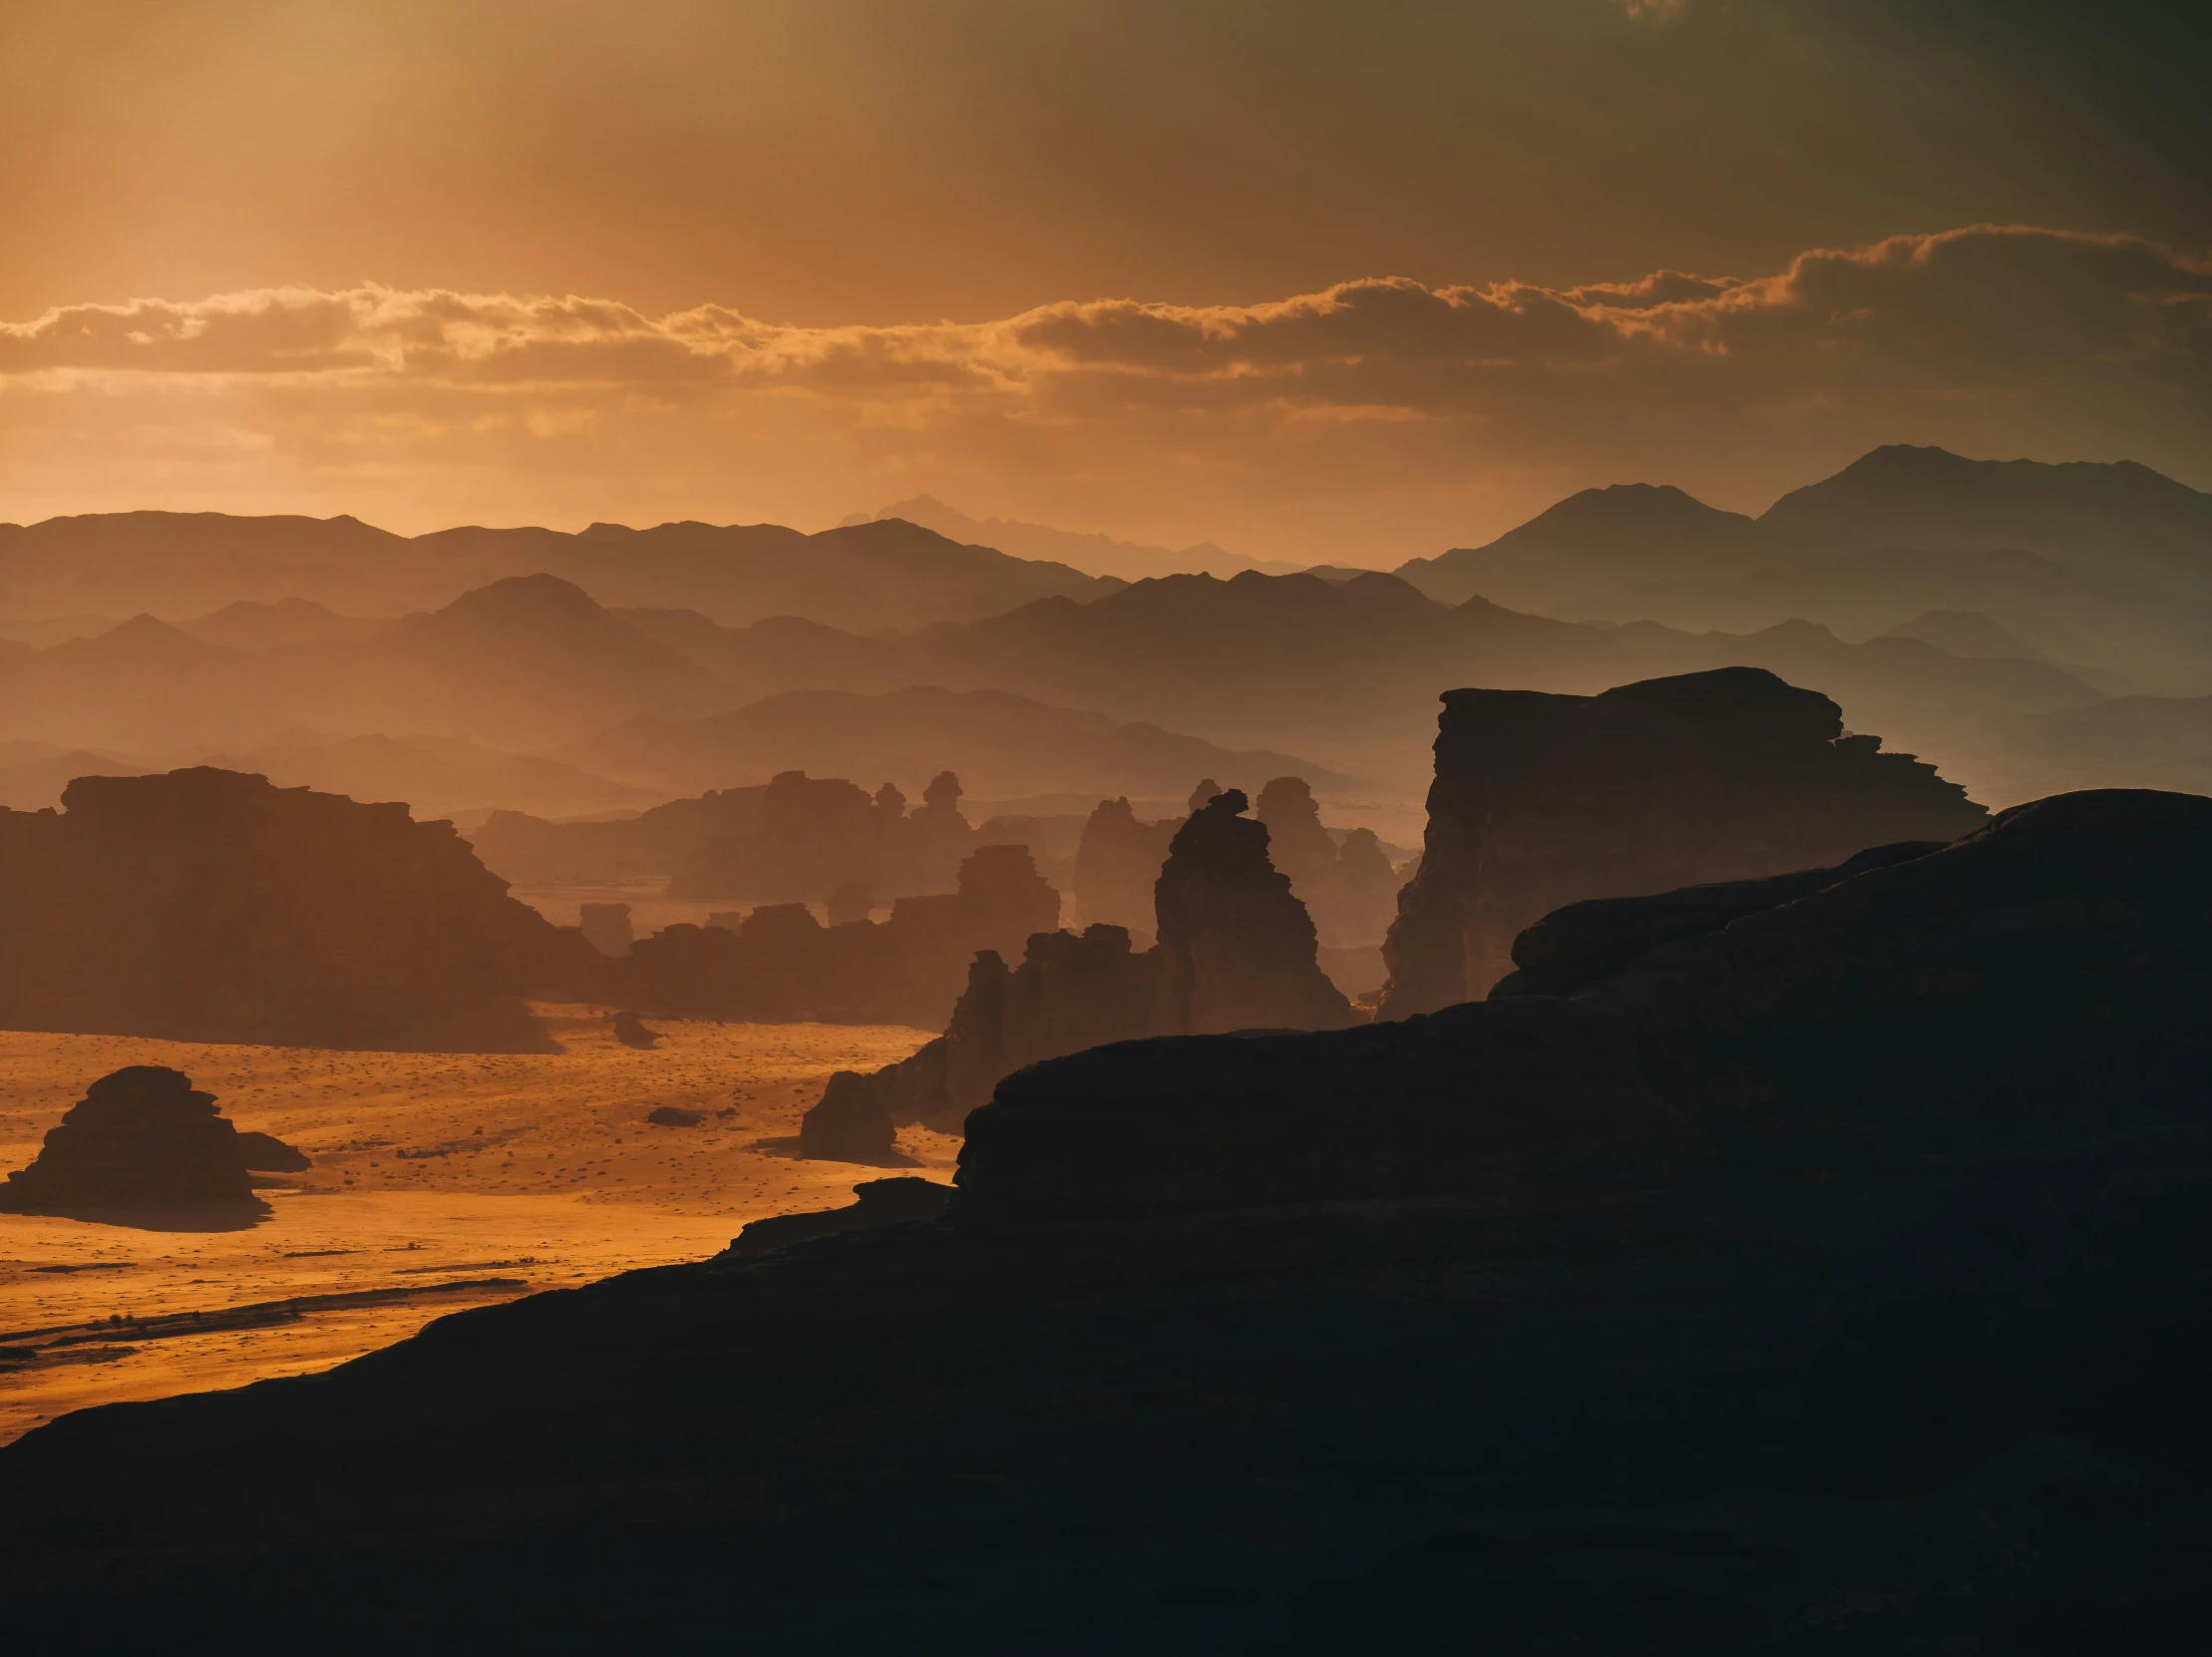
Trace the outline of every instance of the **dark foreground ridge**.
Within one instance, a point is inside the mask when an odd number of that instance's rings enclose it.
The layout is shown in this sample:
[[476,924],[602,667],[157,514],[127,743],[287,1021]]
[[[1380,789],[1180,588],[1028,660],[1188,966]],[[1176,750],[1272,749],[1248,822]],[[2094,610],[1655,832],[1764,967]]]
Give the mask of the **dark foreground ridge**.
[[2121,1652],[2190,1650],[2211,1611],[2212,1387],[2212,799],[2118,792],[2063,796],[2007,812],[1967,838],[1723,895],[1670,894],[1521,963],[1567,994],[1498,999],[1400,1023],[1325,1033],[1169,1037],[1067,1055],[1016,1073],[973,1118],[957,1196],[940,1219],[864,1195],[834,1234],[780,1243],[463,1314],[325,1376],[72,1415],[0,1452],[0,1589],[25,1633],[215,1626],[218,1606],[320,1620],[384,1648],[1142,1651]]

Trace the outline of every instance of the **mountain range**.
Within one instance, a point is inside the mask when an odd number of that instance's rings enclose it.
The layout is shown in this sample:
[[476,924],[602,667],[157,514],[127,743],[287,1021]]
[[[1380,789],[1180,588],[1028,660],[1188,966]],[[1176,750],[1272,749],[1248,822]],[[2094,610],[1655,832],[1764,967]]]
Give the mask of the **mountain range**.
[[[179,761],[294,748],[286,728],[556,757],[583,777],[542,776],[536,810],[609,810],[622,791],[725,786],[783,768],[887,774],[965,763],[996,793],[1080,792],[1126,775],[1128,789],[1178,794],[1184,755],[1271,753],[1410,801],[1423,789],[1439,691],[1471,686],[1586,693],[1646,676],[1740,663],[1834,694],[1852,725],[1928,753],[2002,804],[2024,765],[2061,778],[2095,746],[2063,732],[2113,720],[2112,755],[2138,752],[2150,732],[2191,726],[2194,699],[2212,695],[2212,601],[2181,590],[2212,557],[2203,495],[2137,467],[1971,462],[1934,450],[1882,449],[1754,519],[1715,510],[1672,488],[1634,485],[1576,495],[1490,545],[1384,573],[1351,571],[1100,580],[887,519],[809,538],[784,530],[456,531],[407,541],[350,521],[144,516],[56,521],[0,538],[7,579],[68,568],[88,592],[127,573],[222,570],[241,582],[327,576],[325,595],[239,596],[43,644],[0,637],[0,736],[89,753]],[[602,588],[649,598],[625,605],[549,569],[495,578],[404,617],[367,617],[328,596],[381,558],[388,588],[436,554],[441,577],[535,552],[595,564]],[[478,756],[453,776],[405,783],[442,800],[463,798],[498,767]],[[313,762],[418,779],[422,761],[362,750]],[[993,600],[966,589],[964,616],[912,598],[952,595],[960,570],[1001,582]],[[813,584],[821,613],[753,612]],[[2107,697],[2143,697],[2137,715],[2086,713]],[[82,558],[24,562],[23,538]],[[302,524],[322,538],[319,564],[299,553]],[[1945,543],[1932,550],[1878,544],[1896,534]],[[92,617],[74,589],[59,617]],[[891,573],[871,592],[863,568]]]
[[1132,581],[1175,574],[1209,574],[1225,578],[1253,569],[1265,574],[1290,574],[1302,567],[1292,563],[1257,561],[1205,542],[1176,550],[1002,518],[973,519],[927,494],[893,504],[874,514],[855,514],[844,521],[844,527],[877,521],[900,520],[922,526],[955,541],[993,548],[1019,558],[1061,563],[1097,576]]
[[1323,791],[1341,790],[1351,781],[1305,759],[1275,751],[1234,751],[1145,722],[1127,722],[994,689],[962,691],[917,686],[875,695],[824,689],[794,689],[706,718],[675,722],[643,714],[563,751],[576,766],[671,793],[694,793],[795,769],[845,777],[871,787],[890,779],[916,799],[936,770],[953,769],[969,793],[987,797],[1061,793],[1181,797],[1203,776],[1256,792],[1270,778],[1296,773]]
[[505,577],[547,573],[573,582],[607,605],[689,607],[731,625],[791,614],[862,631],[909,628],[934,620],[977,620],[1047,595],[1094,596],[1117,586],[1063,565],[1016,558],[988,547],[966,546],[901,519],[806,534],[783,527],[669,523],[645,531],[598,523],[575,535],[540,528],[455,528],[408,539],[345,517],[327,520],[145,512],[54,519],[30,526],[0,525],[0,616],[100,615],[193,617],[239,603],[274,605],[301,599],[353,616],[389,616],[434,608]]
[[1668,486],[1621,485],[1578,493],[1485,546],[1407,562],[1395,573],[1447,604],[1479,595],[1512,607],[1576,620],[1653,621],[1694,629],[1753,630],[1794,619],[1818,621],[1855,635],[1881,631],[1928,610],[1978,611],[2052,659],[2082,662],[2171,694],[2212,690],[2212,497],[2138,465],[1974,461],[1939,450],[1899,445],[1876,449],[1836,475],[1784,496],[1757,519],[1713,509]]

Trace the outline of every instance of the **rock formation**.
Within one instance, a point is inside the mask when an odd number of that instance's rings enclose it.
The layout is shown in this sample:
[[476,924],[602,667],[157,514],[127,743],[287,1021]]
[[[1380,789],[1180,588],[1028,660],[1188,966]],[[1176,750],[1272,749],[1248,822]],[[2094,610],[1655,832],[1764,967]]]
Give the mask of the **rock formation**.
[[1241,790],[1218,794],[1188,819],[1176,835],[1156,887],[1159,973],[1151,1022],[1152,1034],[1209,1034],[1261,1028],[1334,1030],[1355,1022],[1347,1002],[1315,965],[1316,935],[1305,909],[1291,893],[1290,880],[1269,862],[1269,830],[1243,814],[1249,804]]
[[892,1649],[944,1625],[970,1650],[1416,1650],[1469,1623],[1506,1651],[2183,1652],[2203,1645],[2212,1235],[2212,799],[2121,792],[2046,799],[1954,842],[1549,921],[1522,964],[1567,995],[1502,998],[1350,1031],[1180,1037],[1100,1046],[1014,1072],[973,1120],[944,1218],[864,1226],[870,1202],[761,1229],[725,1255],[463,1314],[327,1375],[62,1418],[0,1451],[0,1557],[12,1632],[110,1649],[160,1636],[194,1592],[288,1623],[334,1604],[386,1646],[426,1624],[493,1628],[534,1650],[579,1629],[655,1650],[711,1627],[770,1650],[798,1629],[840,1649]]
[[1153,921],[1153,888],[1180,820],[1146,823],[1137,818],[1127,797],[1100,802],[1085,823],[1076,853],[1072,891],[1076,919],[1083,925],[1106,924],[1144,934],[1149,943]]
[[748,1223],[729,1247],[732,1256],[761,1254],[820,1237],[883,1226],[938,1219],[947,1211],[952,1194],[949,1187],[915,1175],[862,1182],[853,1187],[857,1202],[845,1208],[774,1216]]
[[247,1170],[254,1172],[293,1172],[302,1171],[312,1166],[312,1158],[264,1131],[238,1131],[235,1136]]
[[878,1101],[868,1094],[837,1086],[838,1080],[858,1073],[838,1071],[823,1099],[803,1115],[799,1140],[799,1155],[811,1159],[883,1165],[898,1155],[894,1125]]
[[630,918],[630,906],[622,903],[583,903],[579,909],[580,930],[586,942],[601,954],[610,957],[627,956],[634,941],[634,933]]
[[870,921],[874,906],[873,890],[870,883],[862,878],[842,882],[831,890],[826,899],[827,923],[832,928]]
[[1294,776],[1274,778],[1261,789],[1253,815],[1269,829],[1271,859],[1305,905],[1324,949],[1351,949],[1380,943],[1394,916],[1399,880],[1372,830],[1351,829],[1341,846],[1319,820],[1319,809],[1305,780]]
[[1687,1124],[1639,1075],[1635,1030],[1620,1016],[1562,1000],[1460,1006],[1418,1022],[1307,1035],[1285,1033],[1128,1042],[1055,1059],[1005,1077],[990,1102],[968,1115],[959,1175],[962,1215],[1004,1221],[1514,1190],[1538,1167],[1551,1174],[1584,1173],[1592,1165],[1630,1168],[1687,1136]]
[[494,811],[469,837],[480,859],[510,882],[534,884],[608,885],[634,880],[669,877],[705,841],[758,833],[765,785],[709,791],[699,797],[669,801],[630,818],[610,821],[553,822],[513,810]]
[[[927,785],[922,806],[910,813],[902,791],[887,782],[872,796],[849,781],[788,770],[757,791],[750,821],[738,829],[698,836],[675,856],[668,894],[678,899],[736,899],[754,902],[822,902],[835,890],[856,884],[893,897],[940,892],[978,842],[975,831],[959,811],[962,788],[953,772],[941,772]],[[500,832],[511,840],[518,836],[504,823]],[[601,825],[560,825],[563,830]]]
[[1848,862],[1810,893],[1787,877],[1771,883],[1763,906],[1704,932],[1672,936],[1572,988],[1575,1000],[1626,1018],[1638,1031],[1647,1077],[1710,1133],[1785,1123],[1927,1147],[1983,1136],[2113,1132],[2201,1108],[2212,1067],[2211,961],[2197,955],[2212,912],[2212,799],[2144,791],[2095,791],[2058,796],[2000,812],[1983,830],[1920,857],[1895,847]]
[[652,1011],[774,1022],[890,1023],[941,1029],[960,992],[968,962],[980,949],[1016,954],[1030,934],[1057,927],[1060,901],[1022,846],[984,846],[960,863],[955,892],[899,898],[883,924],[863,918],[823,927],[805,903],[762,905],[735,927],[677,925],[638,942],[624,962],[607,963],[599,978],[606,997]]
[[1672,1141],[1791,1124],[1851,1143],[1879,1130],[1900,1143],[1940,1144],[1982,1132],[2070,1131],[2199,1107],[2212,1060],[2212,1025],[2196,1015],[2211,992],[2212,895],[2212,799],[2118,790],[2062,796],[2006,811],[1964,840],[1879,846],[1831,868],[1567,907],[1517,940],[1519,969],[1490,1000],[1357,1032],[1213,1042],[1142,1042],[1059,1058],[1008,1077],[966,1123],[961,1212],[1188,1207],[1472,1190],[1549,1180],[1576,1161],[1630,1163]]
[[650,1049],[656,1046],[661,1034],[646,1027],[634,1010],[621,1010],[613,1016],[610,1025],[610,1032],[617,1042],[634,1048]]
[[276,789],[259,777],[202,768],[131,778],[87,777],[70,784],[63,813],[0,813],[0,933],[10,944],[0,962],[0,1027],[216,1041],[443,1050],[544,1050],[547,1040],[520,1003],[525,993],[578,994],[594,955],[574,931],[561,931],[516,900],[445,822],[414,823],[403,804],[366,804],[302,789]]
[[186,1074],[167,1067],[139,1065],[122,1068],[98,1079],[46,1137],[41,1152],[28,1167],[11,1173],[0,1191],[0,1208],[19,1213],[69,1213],[93,1210],[250,1203],[249,1153],[232,1123],[218,1113],[212,1093],[193,1089]]
[[1175,837],[1175,849],[1156,882],[1160,944],[1139,955],[1126,928],[1093,924],[1080,935],[1041,929],[1028,938],[1019,968],[1008,970],[1002,951],[979,952],[969,966],[967,985],[941,1036],[902,1062],[873,1073],[837,1072],[816,1108],[839,1136],[857,1132],[864,1121],[874,1144],[910,1121],[957,1132],[969,1109],[985,1101],[1003,1076],[1040,1060],[1141,1036],[1248,1028],[1339,1029],[1357,1017],[1317,967],[1313,929],[1287,883],[1268,863],[1268,829],[1244,817],[1245,796],[1233,791],[1214,794]]
[[820,1113],[840,1136],[857,1130],[849,1124],[871,1122],[868,1132],[887,1142],[896,1127],[918,1122],[956,1133],[968,1110],[988,1099],[1000,1077],[1037,1060],[1148,1034],[1160,967],[1156,953],[1133,954],[1126,930],[1100,925],[1076,935],[1055,930],[1030,937],[1020,966],[1010,972],[998,951],[980,951],[970,964],[968,981],[942,1036],[903,1061],[872,1073],[837,1071],[807,1121]]
[[1591,698],[1494,689],[1445,692],[1422,864],[1404,890],[1384,949],[1391,976],[1379,1016],[1394,1019],[1482,997],[1509,970],[1512,941],[1529,924],[1569,903],[1836,864],[1865,847],[1911,839],[1951,840],[1982,825],[1988,813],[1910,754],[1882,754],[1877,736],[1844,735],[1836,703],[1754,668],[1726,668],[1625,685]]

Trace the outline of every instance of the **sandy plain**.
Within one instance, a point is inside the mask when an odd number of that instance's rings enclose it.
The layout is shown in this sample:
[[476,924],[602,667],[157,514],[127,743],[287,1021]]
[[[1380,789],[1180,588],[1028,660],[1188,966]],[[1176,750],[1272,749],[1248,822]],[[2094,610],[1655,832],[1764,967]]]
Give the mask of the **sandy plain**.
[[[836,1068],[874,1068],[907,1056],[932,1034],[903,1027],[777,1026],[657,1019],[658,1046],[639,1050],[613,1040],[607,1009],[542,1005],[535,1009],[563,1051],[545,1054],[430,1054],[219,1045],[124,1037],[0,1032],[0,1171],[21,1167],[92,1079],[129,1063],[165,1064],[186,1071],[240,1129],[268,1131],[311,1156],[313,1168],[265,1185],[266,1217],[211,1231],[201,1216],[133,1217],[131,1224],[0,1213],[0,1444],[66,1411],[317,1371],[406,1338],[441,1314],[649,1266],[708,1257],[755,1217],[845,1204],[855,1182],[901,1171],[948,1181],[959,1141],[916,1127],[901,1134],[905,1170],[796,1159],[797,1120]],[[657,1126],[645,1119],[659,1105],[700,1112],[698,1126]]]

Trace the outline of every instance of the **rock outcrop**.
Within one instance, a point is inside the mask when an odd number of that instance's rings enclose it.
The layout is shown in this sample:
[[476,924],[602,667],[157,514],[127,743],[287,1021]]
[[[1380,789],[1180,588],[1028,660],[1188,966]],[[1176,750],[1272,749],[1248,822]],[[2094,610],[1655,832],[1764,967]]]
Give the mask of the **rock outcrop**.
[[168,1067],[139,1065],[122,1068],[98,1079],[46,1137],[40,1153],[28,1167],[11,1173],[0,1191],[0,1209],[21,1213],[79,1213],[97,1210],[244,1205],[253,1201],[248,1167],[255,1165],[233,1124],[218,1113],[212,1093],[193,1089],[187,1075]]
[[1156,886],[1159,974],[1151,1023],[1152,1034],[1209,1034],[1251,1029],[1327,1030],[1355,1023],[1349,1004],[1315,965],[1316,934],[1304,907],[1291,893],[1290,880],[1270,863],[1268,827],[1243,815],[1249,802],[1240,790],[1216,795],[1178,830]]
[[1943,849],[1943,842],[1905,842],[1868,849],[1835,868],[1798,871],[1752,880],[1697,886],[1647,896],[1592,900],[1558,909],[1520,934],[1511,951],[1515,968],[1490,991],[1490,999],[1568,995],[1665,943],[1718,931],[1736,920],[1805,897],[1865,871],[1921,857]]
[[[872,796],[848,780],[790,771],[777,774],[765,788],[753,791],[751,820],[739,831],[703,835],[681,851],[667,893],[681,899],[737,899],[756,903],[817,902],[856,882],[893,897],[940,891],[977,844],[975,831],[960,812],[961,784],[951,771],[938,772],[924,792],[922,805],[910,813],[903,792],[887,782]],[[519,839],[512,825],[499,825],[506,840]],[[612,836],[574,835],[580,843]]]
[[278,1173],[302,1171],[312,1166],[312,1158],[264,1131],[238,1131],[235,1136],[248,1171]]
[[990,1102],[968,1115],[958,1178],[963,1217],[1006,1222],[1471,1193],[1507,1193],[1541,1181],[1643,1172],[1652,1154],[1687,1137],[1687,1122],[1639,1076],[1635,1029],[1619,1015],[1564,1000],[1465,1005],[1412,1023],[1308,1035],[1281,1032],[1126,1042],[1040,1063],[1001,1080]]
[[634,940],[630,906],[623,903],[583,903],[579,909],[579,928],[586,942],[602,955],[610,957],[627,956]]
[[749,912],[737,927],[677,925],[638,941],[624,961],[606,963],[598,976],[605,996],[647,1011],[771,1022],[811,1021],[942,1027],[959,996],[968,963],[979,950],[1016,954],[1028,936],[1058,926],[1060,896],[1039,874],[1025,846],[980,846],[961,863],[954,892],[899,898],[882,924],[863,917],[824,927],[805,903],[763,905]]
[[1384,946],[1391,977],[1379,1016],[1396,1019],[1483,997],[1510,969],[1513,939],[1538,919],[1570,903],[1834,865],[1865,847],[1908,840],[1952,840],[1981,826],[1988,813],[1911,755],[1881,753],[1879,737],[1844,734],[1837,704],[1758,668],[1726,668],[1625,685],[1591,698],[1496,689],[1445,692],[1424,852]]
[[1858,1156],[1877,1137],[1897,1147],[2145,1123],[2204,1106],[2212,1063],[2212,799],[2118,790],[2061,796],[2007,811],[1961,841],[1878,846],[1831,868],[1566,908],[1517,940],[1519,968],[1490,1000],[1349,1033],[1128,1044],[1067,1056],[1008,1077],[965,1124],[962,1213],[1102,1212],[1543,1187],[1574,1171],[1625,1166],[1652,1178],[1651,1156],[1700,1137],[1707,1146],[1748,1129],[1811,1131],[1818,1156]]
[[848,1078],[857,1078],[857,1072],[843,1071],[835,1073],[823,1099],[803,1115],[799,1139],[799,1155],[809,1159],[881,1165],[891,1163],[897,1155],[895,1126],[879,1101],[867,1091],[838,1085]]
[[839,1139],[875,1145],[912,1121],[956,1133],[969,1110],[986,1100],[1002,1077],[1044,1059],[1142,1036],[1252,1028],[1339,1030],[1358,1018],[1318,968],[1313,928],[1282,875],[1270,866],[1267,827],[1243,817],[1244,795],[1214,792],[1183,826],[1156,883],[1160,943],[1136,954],[1127,929],[1097,923],[1078,935],[1041,929],[1028,938],[1019,967],[1009,970],[998,950],[976,954],[944,1035],[902,1062],[871,1074],[838,1072],[815,1108]]
[[446,822],[414,823],[403,804],[364,804],[303,789],[277,789],[258,777],[200,767],[145,777],[80,777],[65,791],[63,813],[0,813],[0,1027],[310,1046],[439,1050],[546,1050],[550,1045],[519,1000],[527,993],[578,994],[595,957],[576,932],[559,930],[514,899]]
[[1318,806],[1305,780],[1291,776],[1273,779],[1262,788],[1252,814],[1269,828],[1271,860],[1308,910],[1322,948],[1343,950],[1376,945],[1383,939],[1395,913],[1399,879],[1373,831],[1363,828],[1350,829],[1341,845],[1320,822]]
[[1078,845],[1074,866],[1072,894],[1076,920],[1083,925],[1111,925],[1145,935],[1148,948],[1153,924],[1153,890],[1180,819],[1152,822],[1138,819],[1127,797],[1100,802],[1086,821]]
[[1015,1072],[971,1121],[958,1189],[942,1219],[854,1228],[871,1202],[770,1227],[726,1254],[446,1318],[399,1346],[317,1377],[63,1417],[0,1450],[0,1571],[12,1631],[74,1648],[158,1641],[195,1593],[286,1623],[344,1601],[349,1629],[394,1646],[427,1625],[493,1629],[511,1645],[678,1646],[708,1626],[740,1643],[891,1650],[944,1625],[970,1650],[1218,1650],[1425,1649],[1478,1611],[1485,1638],[1507,1651],[2192,1651],[2204,1642],[2212,1271],[2212,799],[2120,792],[2043,800],[1938,849],[1830,864],[1731,895],[1668,893],[1527,952],[1564,996],[1502,998],[1356,1031],[1180,1037],[1102,1046]]
[[967,985],[942,1035],[907,1059],[872,1073],[837,1071],[804,1121],[811,1126],[820,1116],[823,1134],[871,1148],[864,1161],[880,1156],[898,1127],[918,1122],[955,1133],[969,1110],[988,1099],[1001,1077],[1038,1060],[1148,1034],[1160,972],[1157,952],[1133,953],[1126,930],[1099,925],[1078,934],[1043,931],[1029,938],[1020,967],[1009,970],[998,951],[978,952],[970,965]]
[[916,1176],[906,1176],[862,1182],[853,1186],[856,1203],[840,1209],[774,1216],[748,1223],[728,1247],[732,1257],[762,1254],[816,1238],[889,1225],[907,1224],[940,1218],[947,1210],[953,1193],[948,1186]]
[[1769,904],[1717,928],[1664,941],[1573,989],[1575,1000],[1625,1017],[1636,1029],[1651,1082],[1709,1131],[1820,1123],[1851,1138],[1881,1133],[1892,1145],[2116,1130],[2203,1108],[2212,1067],[2212,958],[2204,953],[2212,910],[2212,799],[2146,791],[2096,791],[2057,796],[2000,812],[1985,829],[1925,855],[1855,860],[1807,894],[1775,881]]

